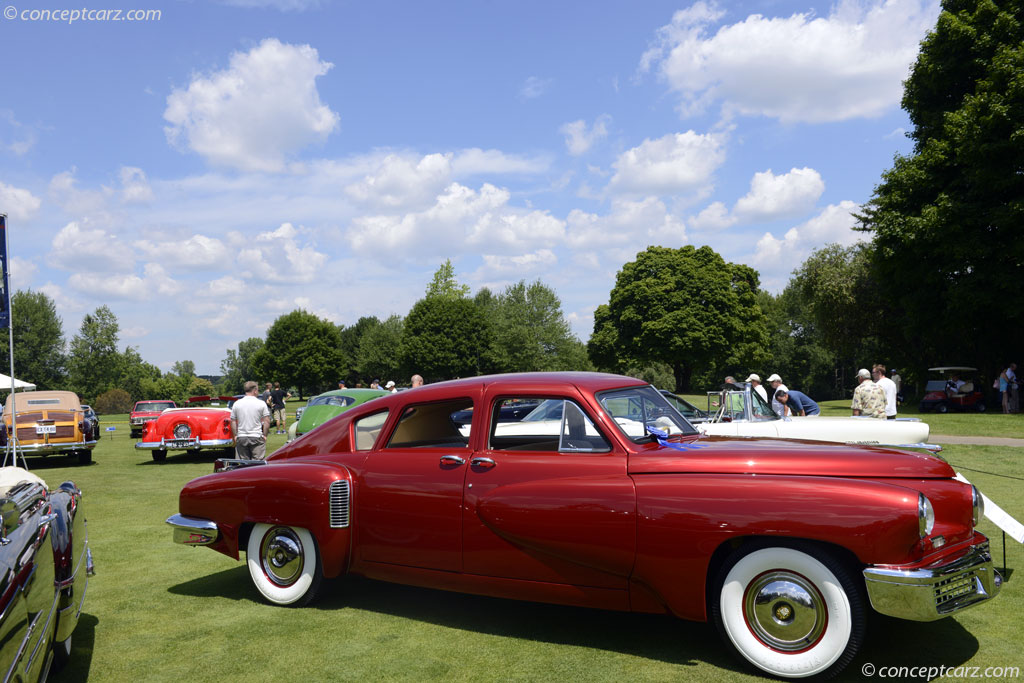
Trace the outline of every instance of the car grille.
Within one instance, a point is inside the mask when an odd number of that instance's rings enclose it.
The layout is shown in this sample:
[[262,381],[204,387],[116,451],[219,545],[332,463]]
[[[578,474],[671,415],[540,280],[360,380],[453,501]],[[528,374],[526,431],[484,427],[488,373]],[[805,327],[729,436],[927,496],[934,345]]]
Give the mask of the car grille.
[[346,480],[340,480],[332,483],[330,489],[330,527],[335,528],[344,528],[349,526],[349,511],[350,493],[349,482]]
[[934,594],[936,607],[941,614],[944,610],[943,606],[964,597],[971,595],[976,592],[977,581],[976,572],[958,575],[940,581],[934,585]]

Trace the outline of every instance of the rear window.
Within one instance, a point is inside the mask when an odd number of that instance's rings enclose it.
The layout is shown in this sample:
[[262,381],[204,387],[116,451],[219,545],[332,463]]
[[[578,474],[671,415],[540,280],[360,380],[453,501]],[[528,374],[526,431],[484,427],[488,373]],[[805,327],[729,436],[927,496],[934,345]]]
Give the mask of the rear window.
[[352,405],[355,401],[354,398],[347,396],[318,396],[313,398],[308,402],[307,406],[326,405],[330,405],[338,407],[344,407]]
[[389,411],[385,410],[356,420],[353,425],[354,435],[355,450],[360,451],[364,451],[371,450],[382,428],[388,417]]
[[167,401],[169,402],[145,402],[136,404],[135,411],[138,412],[161,412],[164,410],[175,407],[173,402]]

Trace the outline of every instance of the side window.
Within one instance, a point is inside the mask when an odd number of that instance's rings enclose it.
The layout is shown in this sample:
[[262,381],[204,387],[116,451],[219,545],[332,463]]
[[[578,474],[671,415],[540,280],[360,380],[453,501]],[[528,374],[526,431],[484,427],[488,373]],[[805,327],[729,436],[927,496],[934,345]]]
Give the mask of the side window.
[[355,437],[354,442],[356,451],[363,451],[372,449],[373,445],[377,438],[388,416],[388,411],[385,410],[362,418],[354,422],[353,428]]
[[[497,403],[492,415],[489,445],[492,450],[511,451],[577,452],[607,452],[611,450],[609,444],[578,405],[572,400],[524,398],[505,398]],[[525,416],[519,417],[514,407],[529,403],[539,404]]]
[[404,448],[467,448],[471,423],[459,424],[453,417],[453,413],[470,409],[474,406],[470,399],[465,398],[414,405],[406,408],[387,445],[387,449]]

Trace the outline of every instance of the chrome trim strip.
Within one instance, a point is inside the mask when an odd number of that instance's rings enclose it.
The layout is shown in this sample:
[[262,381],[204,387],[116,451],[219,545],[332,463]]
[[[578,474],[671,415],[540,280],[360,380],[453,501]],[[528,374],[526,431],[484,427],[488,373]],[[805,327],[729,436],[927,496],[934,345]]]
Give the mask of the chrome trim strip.
[[80,450],[84,447],[91,449],[96,446],[97,441],[86,441],[69,443],[65,442],[59,443],[29,444],[22,444],[19,440],[18,447],[19,450],[30,451],[36,454],[44,454],[55,453],[67,450]]
[[339,480],[332,482],[329,492],[329,520],[331,528],[348,528],[350,520],[350,485],[348,480]]
[[219,531],[216,522],[204,519],[190,517],[179,514],[175,514],[166,519],[166,523],[172,526],[173,530],[172,537],[174,542],[192,546],[209,545],[215,542],[219,536]]
[[159,442],[136,442],[134,446],[136,449],[163,450],[198,450],[218,448],[223,448],[234,445],[234,439],[223,439],[199,441],[188,447],[170,446],[166,445],[166,439]]

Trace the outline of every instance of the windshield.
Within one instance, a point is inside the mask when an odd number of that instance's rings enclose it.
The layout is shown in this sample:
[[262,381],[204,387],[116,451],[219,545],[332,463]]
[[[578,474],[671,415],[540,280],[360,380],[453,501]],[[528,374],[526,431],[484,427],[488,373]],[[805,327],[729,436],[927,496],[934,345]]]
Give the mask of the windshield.
[[638,386],[604,392],[598,395],[599,402],[621,431],[633,441],[639,443],[648,437],[647,426],[672,435],[696,434],[697,430],[652,386]]
[[310,400],[307,406],[308,407],[319,405],[329,405],[341,407],[345,407],[350,405],[355,402],[354,398],[346,396],[318,396],[311,399]]

